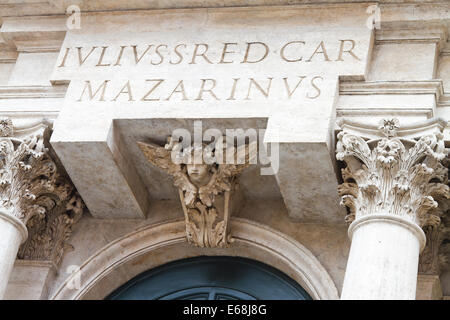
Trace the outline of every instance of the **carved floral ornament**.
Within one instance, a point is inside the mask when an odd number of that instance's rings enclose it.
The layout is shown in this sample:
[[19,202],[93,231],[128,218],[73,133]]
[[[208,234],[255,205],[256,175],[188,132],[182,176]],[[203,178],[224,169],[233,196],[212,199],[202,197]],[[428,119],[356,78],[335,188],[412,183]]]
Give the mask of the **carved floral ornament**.
[[13,135],[13,124],[11,119],[7,118],[0,118],[0,136],[3,137],[9,137]]
[[348,133],[345,129],[338,134],[337,153],[336,158],[345,162],[347,166],[342,171],[343,183],[339,186],[338,191],[341,198],[341,203],[350,209],[345,221],[350,222],[361,217],[372,214],[384,214],[395,215],[413,222],[422,227],[430,225],[435,226],[439,224],[440,219],[433,209],[438,206],[438,199],[449,199],[449,193],[447,169],[440,162],[448,155],[444,147],[442,128],[437,132],[424,135],[418,138],[402,138],[398,136],[399,123],[397,119],[382,120],[378,128],[381,138],[365,139],[357,135]]
[[83,203],[70,181],[59,174],[55,163],[50,157],[44,143],[44,130],[40,130],[22,139],[11,137],[14,131],[11,119],[1,119],[0,127],[0,210],[17,218],[27,226],[29,237],[19,250],[18,258],[34,260],[48,260],[58,264],[64,251],[68,246],[66,242],[70,234],[72,225],[81,217],[83,210]]
[[[450,201],[438,201],[439,205],[437,208],[432,209],[433,213],[441,218],[441,223],[437,226],[430,225],[423,228],[426,236],[426,245],[420,256],[419,265],[419,274],[438,275],[444,272],[450,270]],[[442,163],[448,168],[450,161],[448,157]]]
[[[140,148],[150,163],[162,169],[172,176],[174,184],[178,189],[181,202],[185,216],[186,234],[188,242],[200,247],[226,247],[233,241],[228,231],[228,224],[231,211],[230,197],[237,186],[237,177],[252,162],[251,157],[257,152],[250,152],[251,149],[256,150],[256,142],[243,145],[234,150],[233,159],[237,159],[234,163],[230,164],[215,160],[220,155],[224,155],[224,147],[217,144],[213,147],[202,145],[183,147],[182,143],[168,136],[167,144],[163,147],[148,143],[138,142]],[[200,161],[189,160],[204,152],[209,156],[200,156]]]

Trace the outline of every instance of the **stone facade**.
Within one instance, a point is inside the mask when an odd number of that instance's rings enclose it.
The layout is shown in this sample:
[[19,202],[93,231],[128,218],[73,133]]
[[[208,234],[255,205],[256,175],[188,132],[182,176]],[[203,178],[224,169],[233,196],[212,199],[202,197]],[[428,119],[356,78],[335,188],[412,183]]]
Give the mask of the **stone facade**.
[[445,299],[450,296],[448,150],[450,143],[450,50],[449,42],[450,4],[440,1],[323,1],[170,1],[86,1],[20,1],[0,5],[0,297],[11,299],[101,299],[140,273],[171,261],[203,255],[241,256],[264,262],[280,270],[299,283],[315,299]]

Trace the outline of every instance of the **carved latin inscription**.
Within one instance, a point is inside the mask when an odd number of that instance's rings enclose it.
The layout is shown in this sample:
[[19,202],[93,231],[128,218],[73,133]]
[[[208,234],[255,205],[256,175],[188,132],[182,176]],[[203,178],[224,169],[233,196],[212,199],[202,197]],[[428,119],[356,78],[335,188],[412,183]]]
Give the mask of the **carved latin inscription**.
[[[103,67],[120,66],[128,64],[135,65],[143,64],[150,65],[175,65],[186,64],[190,65],[201,64],[252,64],[261,63],[273,55],[283,62],[291,63],[320,61],[324,62],[341,61],[348,59],[361,60],[354,51],[356,44],[355,40],[349,39],[337,40],[337,43],[327,43],[323,41],[308,43],[299,39],[287,42],[278,47],[272,46],[268,43],[257,41],[241,43],[235,42],[225,42],[221,44],[199,43],[190,44],[186,43],[180,43],[173,45],[165,44],[129,45],[113,46],[67,47],[63,49],[64,53],[57,67],[62,68],[73,65]],[[331,51],[330,46],[338,48]]]
[[[136,101],[150,103],[172,101],[243,101],[277,99],[317,99],[323,91],[324,73],[315,70],[315,66],[323,66],[323,64],[362,61],[355,52],[356,40],[344,39],[333,41],[304,41],[300,39],[274,44],[261,41],[238,42],[188,43],[103,46],[77,46],[64,48],[57,66],[58,72],[70,68],[76,68],[81,72],[90,68],[89,75],[96,71],[116,74],[120,69],[126,76],[83,79],[77,87],[76,102],[90,101],[103,102],[132,102]],[[277,65],[284,66],[283,72],[273,68]],[[130,77],[127,73],[139,75]]]
[[[140,101],[144,102],[185,101],[221,101],[267,99],[274,97],[279,97],[287,99],[296,98],[317,99],[321,94],[321,85],[324,79],[317,75],[310,77],[304,76],[278,78],[270,77],[258,79],[254,78],[244,78],[222,79],[208,78],[192,80],[152,79],[138,80],[124,80],[115,88],[111,88],[111,80],[95,81],[87,80],[85,81],[77,102],[88,101]],[[281,92],[274,92],[274,86],[281,88]]]

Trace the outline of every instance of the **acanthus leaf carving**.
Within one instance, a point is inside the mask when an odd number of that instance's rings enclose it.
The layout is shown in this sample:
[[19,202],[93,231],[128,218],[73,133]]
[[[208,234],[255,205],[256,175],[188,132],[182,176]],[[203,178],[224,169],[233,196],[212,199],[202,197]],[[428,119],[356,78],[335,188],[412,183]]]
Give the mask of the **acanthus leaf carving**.
[[398,120],[394,119],[381,121],[379,129],[383,137],[370,140],[343,131],[338,134],[337,153],[336,158],[345,162],[347,166],[341,171],[344,183],[340,185],[338,191],[341,198],[341,204],[349,208],[349,213],[345,219],[350,222],[359,217],[374,214],[391,214],[407,219],[423,227],[428,225],[437,226],[441,218],[432,213],[438,204],[435,199],[439,197],[449,198],[449,189],[447,185],[447,170],[440,162],[448,155],[444,147],[442,132],[425,135],[417,139],[403,139],[397,136]]
[[13,136],[14,130],[12,120],[8,118],[0,118],[0,137],[9,137]]
[[55,186],[57,177],[56,166],[52,160],[46,155],[47,149],[45,148],[42,134],[38,134],[21,140],[10,138],[0,138],[0,205],[2,209],[19,219],[25,224],[35,215],[44,216],[46,211],[45,206],[41,205],[42,197],[47,197],[55,191]]
[[45,215],[41,216],[36,215],[28,221],[27,227],[29,232],[29,236],[26,242],[19,248],[18,259],[51,261],[56,265],[60,264],[64,253],[74,249],[68,242],[71,234],[73,225],[80,219],[83,213],[84,205],[80,197],[73,187],[67,182],[63,182],[71,191],[66,197],[62,197],[58,199],[47,199],[52,209],[49,209]]
[[[426,236],[426,245],[420,256],[419,263],[419,274],[438,275],[449,270],[450,268],[450,214],[450,200],[440,197],[436,197],[436,201],[438,202],[438,207],[430,209],[434,211],[434,216],[440,217],[440,223],[438,226],[434,225],[429,225],[424,228]],[[444,166],[448,168],[450,162],[450,158],[446,157],[443,162]]]
[[421,274],[434,274],[439,275],[440,271],[439,258],[439,248],[442,241],[442,236],[441,225],[429,225],[423,228],[426,236],[426,245],[420,256],[418,272]]
[[51,158],[45,145],[47,125],[40,126],[41,129],[20,139],[12,136],[14,132],[11,119],[0,119],[0,209],[18,219],[27,227],[28,237],[19,249],[18,255],[19,259],[51,261],[58,265],[66,248],[70,247],[67,242],[72,226],[81,216],[83,212],[83,204],[74,187],[68,179],[60,175],[56,164]]
[[230,215],[230,198],[237,185],[237,176],[252,162],[250,149],[254,147],[254,143],[246,144],[235,149],[234,157],[237,157],[235,162],[231,164],[223,163],[225,161],[206,161],[202,160],[198,163],[187,160],[198,152],[207,154],[210,159],[215,159],[216,156],[224,154],[222,144],[217,143],[214,148],[209,149],[207,145],[183,147],[181,142],[168,137],[168,143],[163,147],[148,143],[138,142],[140,148],[150,163],[162,169],[172,176],[174,184],[179,189],[179,195],[184,212],[186,228],[186,235],[188,242],[200,247],[226,247],[233,241],[228,231],[228,223]]

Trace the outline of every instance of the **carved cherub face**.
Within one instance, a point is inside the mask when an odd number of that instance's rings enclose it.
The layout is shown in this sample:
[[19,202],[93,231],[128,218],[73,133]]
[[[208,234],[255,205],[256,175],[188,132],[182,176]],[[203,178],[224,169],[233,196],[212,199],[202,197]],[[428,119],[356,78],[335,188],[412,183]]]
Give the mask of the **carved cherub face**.
[[187,173],[192,182],[196,184],[203,185],[209,182],[210,175],[209,173],[209,169],[207,164],[188,164],[186,165],[187,171]]

